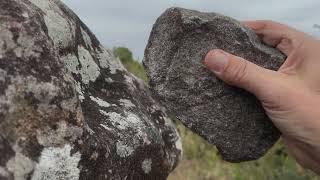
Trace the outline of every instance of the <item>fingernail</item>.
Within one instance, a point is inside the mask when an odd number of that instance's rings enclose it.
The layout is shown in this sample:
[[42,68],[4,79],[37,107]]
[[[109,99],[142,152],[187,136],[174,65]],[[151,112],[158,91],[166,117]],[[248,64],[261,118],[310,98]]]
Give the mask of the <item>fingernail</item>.
[[225,68],[228,62],[228,56],[224,53],[218,50],[215,50],[211,51],[206,55],[205,60],[204,62],[208,69],[209,69],[215,73],[217,74],[222,73],[222,72]]

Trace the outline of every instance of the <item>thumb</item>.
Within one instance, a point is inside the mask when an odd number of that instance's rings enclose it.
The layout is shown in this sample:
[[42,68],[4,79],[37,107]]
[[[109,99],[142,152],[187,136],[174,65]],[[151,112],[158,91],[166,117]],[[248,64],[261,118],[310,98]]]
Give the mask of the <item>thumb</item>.
[[273,80],[276,75],[276,72],[263,68],[240,57],[233,55],[221,50],[211,50],[206,56],[204,62],[205,66],[211,71],[219,78],[224,81],[228,84],[242,88],[252,93],[258,97],[262,97],[267,90],[274,81]]

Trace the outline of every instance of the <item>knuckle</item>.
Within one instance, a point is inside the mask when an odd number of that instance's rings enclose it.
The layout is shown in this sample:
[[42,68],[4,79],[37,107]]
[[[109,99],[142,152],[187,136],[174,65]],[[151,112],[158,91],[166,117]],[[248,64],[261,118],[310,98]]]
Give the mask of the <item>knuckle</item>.
[[265,20],[265,22],[264,20],[265,24],[269,24],[269,25],[273,24],[277,24],[279,23],[272,20]]
[[260,23],[263,24],[262,30],[263,29],[267,29],[271,27],[275,24],[277,24],[277,23],[271,20],[261,20]]

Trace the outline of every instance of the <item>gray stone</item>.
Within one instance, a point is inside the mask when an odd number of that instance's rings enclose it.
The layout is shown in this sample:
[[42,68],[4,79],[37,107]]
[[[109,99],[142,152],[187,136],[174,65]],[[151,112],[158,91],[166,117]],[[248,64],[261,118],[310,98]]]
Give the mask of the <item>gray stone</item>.
[[280,134],[268,118],[257,99],[249,93],[241,89],[229,86],[217,78],[203,66],[202,61],[209,50],[218,48],[242,57],[265,68],[277,70],[284,61],[285,56],[275,49],[262,44],[255,34],[235,20],[215,13],[203,13],[196,11],[179,8],[170,8],[161,15],[156,22],[151,33],[149,41],[145,51],[144,63],[150,80],[150,87],[155,96],[174,115],[189,128],[216,146],[224,159],[231,162],[254,160],[262,156],[278,139]]
[[102,179],[165,179],[178,163],[181,155],[181,143],[176,130],[167,116],[165,111],[152,97],[143,82],[127,72],[111,52],[103,47],[83,22],[68,8],[58,0],[0,0],[0,179],[30,179],[34,180],[43,179],[67,179],[71,180]]

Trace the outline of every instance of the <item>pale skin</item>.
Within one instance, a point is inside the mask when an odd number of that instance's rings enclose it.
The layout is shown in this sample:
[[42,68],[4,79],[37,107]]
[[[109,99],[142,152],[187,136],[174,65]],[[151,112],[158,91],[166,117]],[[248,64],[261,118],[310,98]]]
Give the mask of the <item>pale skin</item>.
[[261,102],[268,116],[282,133],[282,137],[288,150],[298,162],[302,166],[320,174],[320,41],[302,32],[296,30],[287,26],[276,22],[260,20],[261,21],[247,21],[242,24],[252,29],[265,43],[278,49],[287,55],[287,59],[278,71],[274,71],[262,68],[240,57],[235,56],[224,51],[216,49],[209,52],[206,56],[204,62],[205,66],[228,84],[242,88],[254,94]]

